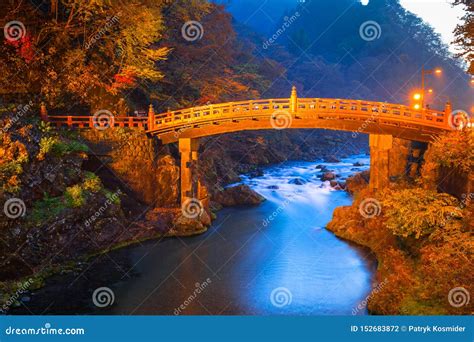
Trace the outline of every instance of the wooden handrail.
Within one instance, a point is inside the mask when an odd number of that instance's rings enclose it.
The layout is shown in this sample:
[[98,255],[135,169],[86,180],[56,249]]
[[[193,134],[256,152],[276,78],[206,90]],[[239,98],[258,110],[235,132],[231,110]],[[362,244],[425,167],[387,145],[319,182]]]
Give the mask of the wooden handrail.
[[[152,115],[148,117],[129,117],[119,116],[113,118],[113,127],[140,127],[146,129],[154,134],[160,134],[168,131],[202,123],[236,120],[255,119],[259,118],[270,117],[275,113],[281,111],[300,119],[328,118],[332,119],[357,120],[373,119],[375,121],[416,124],[422,127],[450,130],[445,112],[428,109],[420,111],[403,105],[371,101],[348,99],[306,98],[298,98],[296,112],[290,114],[291,98],[279,98],[277,99],[266,99],[232,102],[194,107]],[[49,116],[48,120],[53,124],[59,127],[63,126],[83,128],[93,128],[95,124],[91,117],[79,116]],[[150,122],[154,123],[152,130],[148,127]]]

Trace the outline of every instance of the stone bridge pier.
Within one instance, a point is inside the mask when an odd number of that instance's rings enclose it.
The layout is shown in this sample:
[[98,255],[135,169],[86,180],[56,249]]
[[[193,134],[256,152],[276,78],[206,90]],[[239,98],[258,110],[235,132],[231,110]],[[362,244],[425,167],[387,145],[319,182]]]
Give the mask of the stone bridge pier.
[[390,181],[390,151],[393,146],[393,136],[391,135],[370,134],[369,138],[370,156],[371,159],[370,164],[370,177],[369,188],[372,190],[380,190],[388,186]]
[[181,190],[180,199],[182,205],[187,201],[191,199],[196,199],[200,201],[204,209],[207,209],[209,203],[207,190],[205,186],[200,183],[199,176],[199,164],[198,162],[199,138],[180,138],[178,143],[181,160],[180,169],[180,186]]

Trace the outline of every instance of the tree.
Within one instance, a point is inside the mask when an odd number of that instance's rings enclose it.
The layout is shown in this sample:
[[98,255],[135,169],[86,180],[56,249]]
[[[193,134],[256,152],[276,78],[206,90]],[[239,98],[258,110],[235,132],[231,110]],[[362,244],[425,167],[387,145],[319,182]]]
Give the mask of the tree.
[[462,210],[456,199],[449,195],[429,190],[425,190],[418,188],[410,189],[394,190],[387,193],[382,202],[384,210],[384,215],[387,219],[386,226],[391,230],[394,235],[406,238],[411,237],[418,239],[424,237],[429,236],[434,232],[459,219],[463,217]]
[[10,30],[0,46],[0,81],[3,92],[12,93],[24,93],[23,97],[37,96],[46,101],[52,106],[69,108],[84,104],[94,109],[109,109],[120,100],[122,91],[139,86],[141,80],[157,81],[164,76],[156,67],[156,62],[165,59],[170,49],[154,45],[162,38],[164,28],[162,10],[169,0],[128,1],[110,0],[92,0],[86,1],[74,0],[62,1],[43,1],[39,6],[32,1],[5,1],[0,8],[5,15],[2,19]]
[[469,72],[474,75],[474,2],[471,0],[454,0],[454,5],[459,6],[465,6],[466,10],[466,14],[463,18],[463,23],[458,25],[455,31],[455,39],[454,43],[460,47],[462,51],[458,56],[466,58],[470,64]]

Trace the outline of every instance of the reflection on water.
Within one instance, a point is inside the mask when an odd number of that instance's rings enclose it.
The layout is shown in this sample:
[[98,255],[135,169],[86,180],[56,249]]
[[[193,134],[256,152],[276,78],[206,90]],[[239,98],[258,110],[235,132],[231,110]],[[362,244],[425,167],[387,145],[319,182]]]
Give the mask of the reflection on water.
[[[337,238],[324,228],[336,207],[351,204],[351,198],[343,191],[335,191],[318,178],[317,162],[293,162],[266,169],[263,177],[242,180],[268,199],[261,206],[223,209],[207,234],[184,239],[177,238],[153,241],[111,252],[94,260],[80,276],[68,275],[55,277],[47,287],[34,294],[28,310],[37,313],[66,313],[171,315],[176,314],[196,315],[225,314],[266,315],[270,314],[299,315],[351,314],[360,301],[370,293],[374,262],[368,253]],[[97,308],[92,303],[91,295],[96,287],[110,287],[115,292],[115,304],[107,308]],[[357,156],[336,164],[322,164],[337,172],[341,181],[354,172],[353,162],[359,161],[368,166],[369,160],[364,156]],[[301,185],[293,184],[296,177]],[[356,314],[366,314],[363,309]],[[356,167],[361,171],[368,167]]]

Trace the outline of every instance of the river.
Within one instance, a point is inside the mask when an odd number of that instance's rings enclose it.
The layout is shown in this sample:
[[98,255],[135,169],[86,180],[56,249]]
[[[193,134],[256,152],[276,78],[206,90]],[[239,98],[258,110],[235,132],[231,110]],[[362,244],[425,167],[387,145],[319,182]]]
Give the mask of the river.
[[[370,293],[376,266],[375,259],[368,251],[340,239],[325,229],[336,207],[350,205],[352,198],[344,191],[336,191],[317,177],[320,173],[316,166],[321,164],[336,172],[342,181],[357,171],[368,169],[368,166],[353,167],[354,162],[369,164],[369,157],[360,155],[344,159],[339,163],[305,162],[289,162],[264,169],[264,175],[256,178],[243,177],[243,181],[267,199],[261,206],[229,208],[221,210],[209,231],[203,235],[186,238],[170,238],[159,241],[151,241],[111,252],[81,266],[80,270],[51,277],[47,282],[47,286],[23,298],[24,306],[14,309],[12,313],[63,314],[222,315],[236,314],[249,315],[336,315],[367,314],[366,308],[356,308]],[[113,293],[113,305],[100,308],[93,304],[92,294],[98,287],[108,287]],[[302,184],[291,184],[298,178]]]

